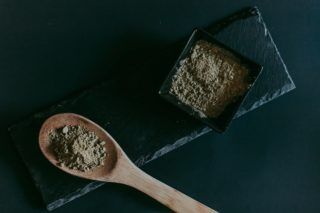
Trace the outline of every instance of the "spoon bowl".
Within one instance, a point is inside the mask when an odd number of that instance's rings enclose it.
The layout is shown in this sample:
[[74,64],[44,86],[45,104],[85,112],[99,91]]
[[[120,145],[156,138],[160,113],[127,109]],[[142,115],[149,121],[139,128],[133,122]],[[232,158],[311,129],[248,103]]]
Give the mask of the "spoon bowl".
[[[75,176],[92,180],[96,180],[105,181],[111,176],[112,172],[116,165],[118,160],[118,156],[121,155],[121,149],[115,141],[103,128],[86,118],[80,115],[72,113],[64,113],[60,114],[57,114],[48,118],[43,124],[40,130],[39,137],[39,145],[42,152],[49,162],[53,163],[52,164],[65,172]],[[99,139],[106,142],[104,146],[106,147],[107,153],[104,163],[104,165],[85,172],[68,168],[60,166],[51,147],[49,140],[49,134],[54,130],[65,126],[82,126],[88,130],[93,132],[97,135]]]
[[[48,161],[58,168],[67,173],[75,176],[87,179],[124,184],[135,188],[154,198],[169,208],[176,212],[217,212],[208,207],[167,185],[159,181],[145,173],[133,164],[115,140],[101,127],[92,121],[80,115],[72,113],[64,113],[51,116],[43,123],[39,133],[39,145],[40,149]],[[94,132],[100,140],[105,141],[105,146],[107,154],[103,165],[84,172],[68,168],[64,166],[60,166],[58,161],[55,156],[49,140],[49,134],[54,130],[65,126],[81,126],[90,131]]]

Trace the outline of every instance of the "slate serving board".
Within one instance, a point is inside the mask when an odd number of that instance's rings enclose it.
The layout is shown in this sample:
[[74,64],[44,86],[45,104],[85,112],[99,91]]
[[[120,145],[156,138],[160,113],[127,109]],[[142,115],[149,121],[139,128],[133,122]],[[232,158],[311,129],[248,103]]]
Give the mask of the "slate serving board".
[[[89,89],[74,97],[63,101],[41,112],[37,113],[9,128],[12,138],[36,185],[41,193],[48,210],[52,210],[66,203],[99,187],[102,183],[83,180],[63,173],[46,161],[40,152],[37,139],[41,124],[47,117],[60,112],[73,112],[81,114],[93,120],[110,132],[128,154],[131,159],[139,166],[151,161],[210,131],[206,126],[162,99],[157,93],[161,84],[170,70],[183,46],[184,42],[178,42],[162,54],[135,70],[128,71],[126,80],[115,77],[93,88]],[[205,29],[214,34],[216,39],[263,66],[264,70],[255,86],[236,115],[239,116],[264,104],[292,90],[295,86],[267,29],[257,8],[246,8]]]

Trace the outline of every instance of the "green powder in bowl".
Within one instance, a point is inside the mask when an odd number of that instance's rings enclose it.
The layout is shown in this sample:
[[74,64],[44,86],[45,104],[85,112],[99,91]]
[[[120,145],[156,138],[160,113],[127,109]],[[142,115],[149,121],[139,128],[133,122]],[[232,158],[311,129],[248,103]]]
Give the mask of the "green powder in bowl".
[[174,78],[170,89],[170,93],[183,103],[190,106],[196,110],[202,112],[204,116],[214,118],[219,116],[224,110],[226,106],[245,93],[251,85],[246,81],[248,73],[248,69],[229,56],[225,54],[223,49],[205,40],[199,40],[194,45],[189,56],[180,62],[180,66]]
[[160,89],[159,94],[168,101],[209,126],[219,132],[224,132],[230,124],[250,90],[253,86],[262,70],[262,66],[218,41],[210,34],[200,29],[195,29],[189,39],[184,48]]

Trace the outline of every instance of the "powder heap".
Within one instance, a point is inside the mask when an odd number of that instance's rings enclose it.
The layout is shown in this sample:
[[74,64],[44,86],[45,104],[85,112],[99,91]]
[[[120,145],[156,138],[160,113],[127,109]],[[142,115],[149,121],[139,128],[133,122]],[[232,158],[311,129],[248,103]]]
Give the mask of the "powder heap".
[[200,116],[207,117],[218,117],[223,111],[228,104],[236,100],[236,98],[244,94],[251,85],[246,81],[248,74],[248,69],[240,63],[239,59],[225,50],[213,44],[203,40],[199,40],[195,44],[191,51],[190,56],[180,62],[180,66],[176,74],[173,78],[172,84],[169,92],[178,98],[178,100],[194,109],[203,113],[204,115],[200,114]]
[[80,126],[64,126],[64,127],[56,129],[49,133],[49,137],[50,145],[55,154],[60,166],[65,166],[71,169],[77,170],[85,172],[99,166],[104,165],[104,161],[106,156],[105,142],[100,140],[95,133],[88,130]]

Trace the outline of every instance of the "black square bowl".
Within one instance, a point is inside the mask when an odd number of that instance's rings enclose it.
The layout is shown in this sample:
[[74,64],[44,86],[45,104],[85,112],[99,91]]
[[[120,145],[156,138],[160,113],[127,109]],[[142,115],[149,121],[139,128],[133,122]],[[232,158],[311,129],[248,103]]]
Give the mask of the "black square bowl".
[[[187,43],[166,79],[159,90],[159,94],[168,101],[175,105],[184,111],[203,122],[210,127],[217,131],[221,133],[225,131],[231,122],[250,90],[253,86],[262,70],[262,66],[245,57],[223,44],[214,39],[210,34],[201,29],[195,29],[191,35]],[[214,118],[206,117],[200,115],[204,113],[202,113],[193,109],[192,107],[183,103],[179,101],[177,97],[170,93],[169,93],[174,77],[178,71],[179,67],[182,65],[179,63],[190,55],[193,47],[198,40],[204,40],[211,43],[216,46],[222,48],[227,54],[231,54],[239,60],[241,64],[247,68],[249,72],[247,81],[251,85],[245,93],[234,101],[230,103],[218,117]]]

